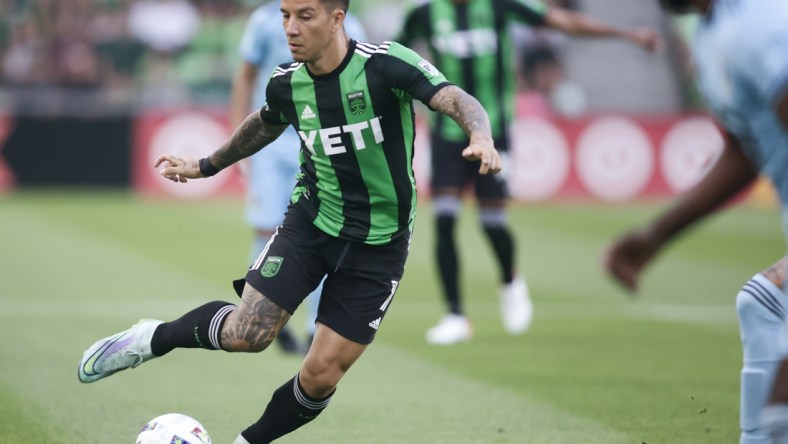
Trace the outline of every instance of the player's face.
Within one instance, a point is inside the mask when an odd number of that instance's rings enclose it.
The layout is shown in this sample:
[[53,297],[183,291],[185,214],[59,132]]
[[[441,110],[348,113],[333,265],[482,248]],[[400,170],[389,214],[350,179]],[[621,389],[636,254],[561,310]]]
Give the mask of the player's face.
[[283,20],[283,24],[286,34],[290,51],[295,61],[309,63],[318,60],[331,42],[333,35],[337,28],[337,23],[342,23],[337,14],[343,14],[341,10],[329,11],[321,0],[281,0],[281,9]]

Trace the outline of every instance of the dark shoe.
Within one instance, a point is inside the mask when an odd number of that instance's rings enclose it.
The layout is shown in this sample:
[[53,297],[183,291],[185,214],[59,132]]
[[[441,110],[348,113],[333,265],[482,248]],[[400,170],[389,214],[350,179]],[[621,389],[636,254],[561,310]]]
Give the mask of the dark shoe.
[[280,330],[279,334],[276,339],[277,344],[279,345],[282,351],[288,354],[305,354],[304,348],[305,348],[295,336],[289,328],[285,326]]
[[314,332],[313,334],[309,334],[307,338],[307,345],[306,343],[307,349],[311,349],[312,344],[314,339]]

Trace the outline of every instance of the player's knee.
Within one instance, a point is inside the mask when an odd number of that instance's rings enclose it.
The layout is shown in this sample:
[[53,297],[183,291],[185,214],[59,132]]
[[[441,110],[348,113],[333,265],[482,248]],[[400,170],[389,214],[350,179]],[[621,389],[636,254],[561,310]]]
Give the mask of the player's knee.
[[266,349],[272,343],[278,332],[272,331],[268,323],[258,322],[252,321],[248,319],[242,319],[238,316],[229,316],[222,327],[221,343],[224,350],[235,352],[257,353]]
[[479,222],[485,230],[505,229],[507,225],[507,212],[505,208],[481,208],[479,212]]
[[257,353],[264,351],[270,345],[273,340],[273,336],[271,339],[264,339],[252,341],[246,340],[239,338],[235,338],[228,340],[222,342],[222,347],[227,351],[234,352]]
[[456,218],[460,211],[461,207],[461,201],[459,197],[455,195],[439,195],[432,198],[432,207],[434,215],[438,218]]
[[268,348],[279,333],[279,329],[272,329],[269,322],[263,322],[255,321],[247,324],[247,332],[246,337],[250,346],[248,351],[254,353],[261,352]]
[[436,244],[439,251],[449,250],[453,249],[454,237],[454,230],[456,219],[461,207],[461,202],[457,196],[449,195],[441,195],[433,198],[433,209],[436,219]]
[[340,367],[327,361],[318,359],[307,359],[302,366],[300,373],[300,380],[305,390],[311,395],[318,396],[322,394],[329,393],[335,389],[346,370],[341,369]]

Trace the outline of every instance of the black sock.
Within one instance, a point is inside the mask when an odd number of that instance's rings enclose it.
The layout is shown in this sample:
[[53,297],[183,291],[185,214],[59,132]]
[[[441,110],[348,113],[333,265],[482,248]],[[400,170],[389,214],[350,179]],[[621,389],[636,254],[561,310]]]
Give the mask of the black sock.
[[449,311],[454,314],[462,314],[462,308],[459,293],[459,262],[454,237],[455,216],[438,216],[436,220],[436,250],[440,277]]
[[185,314],[177,320],[166,322],[158,326],[152,337],[151,346],[152,353],[157,356],[162,356],[176,348],[203,348],[211,350],[221,349],[220,336],[222,326],[228,314],[232,312],[237,306],[223,301],[214,301],[203,305]]
[[266,444],[308,423],[323,411],[332,397],[334,392],[322,399],[317,399],[306,394],[298,381],[299,376],[297,375],[275,391],[264,412],[260,419],[241,433],[250,444]]
[[509,284],[513,280],[514,260],[514,243],[513,238],[507,227],[503,226],[484,226],[484,231],[493,247],[494,253],[500,266],[502,283]]

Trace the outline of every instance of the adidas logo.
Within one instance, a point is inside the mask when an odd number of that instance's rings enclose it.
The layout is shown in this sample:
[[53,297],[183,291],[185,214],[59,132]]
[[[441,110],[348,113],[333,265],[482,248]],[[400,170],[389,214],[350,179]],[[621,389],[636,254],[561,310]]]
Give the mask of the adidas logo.
[[378,318],[368,324],[370,327],[376,330],[378,330],[379,326],[380,326],[381,318]]
[[310,107],[309,105],[306,105],[301,114],[301,119],[311,119],[316,118],[316,115]]

